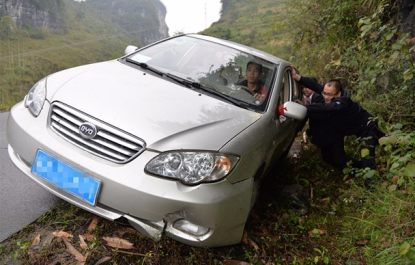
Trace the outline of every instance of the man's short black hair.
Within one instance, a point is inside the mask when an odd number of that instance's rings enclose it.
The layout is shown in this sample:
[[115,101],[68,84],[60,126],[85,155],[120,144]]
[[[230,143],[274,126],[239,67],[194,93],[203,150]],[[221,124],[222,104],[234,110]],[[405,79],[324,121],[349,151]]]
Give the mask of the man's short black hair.
[[334,86],[336,89],[337,94],[338,92],[343,93],[343,87],[341,81],[342,80],[336,79],[332,79],[328,81],[327,84]]
[[261,74],[262,70],[262,68],[263,68],[261,64],[258,63],[253,61],[250,61],[248,62],[246,67],[248,68],[250,64],[251,65],[256,65],[258,70]]

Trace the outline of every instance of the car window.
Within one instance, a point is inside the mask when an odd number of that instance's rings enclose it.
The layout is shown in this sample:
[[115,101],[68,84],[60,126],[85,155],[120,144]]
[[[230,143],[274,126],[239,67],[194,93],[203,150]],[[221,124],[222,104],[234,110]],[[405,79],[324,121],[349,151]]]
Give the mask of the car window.
[[291,94],[292,80],[291,75],[289,70],[286,70],[284,73],[282,86],[281,87],[279,98],[280,100],[280,104],[284,103],[291,100]]
[[[278,65],[253,55],[224,45],[201,39],[187,36],[180,36],[143,49],[132,55],[128,58],[135,61],[144,63],[161,71],[176,75],[187,80],[197,82],[225,96],[250,105],[250,109],[261,111],[265,110],[273,85],[274,75],[277,69]],[[257,69],[256,73],[251,73]]]
[[292,97],[291,101],[294,101],[300,99],[302,92],[300,88],[300,85],[293,79],[291,75],[290,74],[290,79],[292,90]]

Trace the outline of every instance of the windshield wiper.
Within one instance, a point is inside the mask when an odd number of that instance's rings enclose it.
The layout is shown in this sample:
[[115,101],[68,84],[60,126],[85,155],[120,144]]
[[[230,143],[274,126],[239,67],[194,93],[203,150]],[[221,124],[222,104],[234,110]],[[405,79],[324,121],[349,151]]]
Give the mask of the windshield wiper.
[[189,88],[200,88],[198,83],[191,80],[186,79],[172,74],[170,73],[164,73],[164,76],[172,80]]
[[152,72],[160,76],[163,76],[164,74],[165,73],[161,71],[153,67],[152,67],[145,63],[136,61],[129,58],[126,58],[126,61],[133,64],[138,66],[142,68]]
[[148,70],[162,77],[167,77],[172,80],[189,88],[192,87],[196,87],[194,86],[193,86],[193,82],[189,80],[176,76],[172,74],[163,72],[145,63],[136,61],[129,58],[126,58],[126,61],[133,64],[138,66],[146,70]]
[[232,97],[225,94],[223,94],[219,92],[213,88],[207,87],[203,85],[199,84],[200,86],[199,88],[223,99],[239,107],[241,107],[245,109],[252,109],[249,103],[248,103],[235,99]]
[[187,86],[188,86],[199,89],[214,95],[221,98],[234,105],[247,109],[252,109],[249,104],[238,100],[233,98],[233,97],[221,93],[213,88],[207,86],[193,80],[189,79],[182,78],[171,74],[169,73],[165,73],[165,77],[166,76],[179,82]]
[[145,63],[136,61],[126,57],[126,61],[142,68],[150,71],[162,77],[166,77],[172,80],[189,88],[194,88],[202,90],[221,98],[239,107],[247,109],[252,109],[249,104],[235,99],[227,95],[223,94],[212,88],[205,86],[200,83],[190,79],[186,79],[172,74],[163,72],[153,67],[152,67]]

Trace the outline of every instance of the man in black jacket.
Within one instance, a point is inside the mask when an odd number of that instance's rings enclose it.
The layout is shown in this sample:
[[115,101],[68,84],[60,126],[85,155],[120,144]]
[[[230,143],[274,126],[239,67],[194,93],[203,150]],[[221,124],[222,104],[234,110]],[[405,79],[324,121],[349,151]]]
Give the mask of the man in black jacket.
[[[319,136],[324,134],[326,122],[315,115],[308,113],[308,121],[309,127],[306,132],[310,138],[312,143],[316,144],[322,141]],[[307,87],[303,86],[302,90],[303,92],[303,100],[299,103],[306,106],[310,104],[317,103],[323,103],[324,99],[322,95]],[[318,83],[317,79],[313,77],[309,77],[313,82]],[[323,130],[323,133],[319,132]],[[305,119],[304,123],[307,121]]]
[[378,143],[378,139],[384,135],[377,127],[373,120],[371,115],[357,103],[351,100],[350,97],[346,96],[339,80],[334,79],[329,81],[323,86],[311,78],[300,76],[294,68],[292,74],[293,79],[302,85],[311,89],[323,96],[324,102],[310,104],[306,106],[308,111],[309,118],[319,122],[316,126],[316,130],[312,133],[313,141],[321,150],[323,159],[330,164],[339,169],[344,168],[348,161],[344,148],[344,136],[355,135],[363,139],[368,146],[369,154],[367,158],[360,160],[353,160],[353,167],[363,168],[366,167],[375,168],[375,148]]

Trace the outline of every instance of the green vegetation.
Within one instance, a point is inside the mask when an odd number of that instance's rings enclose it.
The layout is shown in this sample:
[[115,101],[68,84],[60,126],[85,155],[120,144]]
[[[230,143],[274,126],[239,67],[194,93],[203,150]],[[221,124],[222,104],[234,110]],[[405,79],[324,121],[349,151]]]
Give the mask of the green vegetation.
[[[7,16],[0,19],[0,34],[5,35],[0,40],[0,94],[0,110],[5,110],[21,100],[35,82],[47,75],[59,70],[83,64],[115,58],[121,55],[125,45],[131,41],[119,28],[100,18],[91,10],[86,9],[83,5],[67,1],[64,14],[67,33],[63,34],[50,33],[47,29],[23,28],[18,29]],[[88,16],[80,17],[86,12]]]
[[[346,179],[354,175],[353,185],[338,194],[347,204],[342,206],[343,217],[334,222],[336,229],[336,251],[324,252],[331,260],[341,258],[333,264],[413,264],[415,257],[414,222],[413,223],[415,192],[415,162],[414,105],[415,99],[414,58],[415,44],[410,35],[402,30],[402,8],[404,1],[372,0],[346,1],[324,0],[297,0],[272,2],[263,0],[256,10],[254,4],[244,0],[243,7],[231,0],[224,2],[223,18],[205,33],[218,36],[252,45],[290,60],[304,73],[317,76],[322,80],[334,77],[340,77],[347,81],[347,87],[353,97],[378,118],[380,124],[387,135],[381,142],[378,170],[357,170],[349,168],[343,172]],[[348,152],[361,152],[356,139],[348,139]],[[265,22],[269,18],[274,21],[275,29],[270,25],[257,27],[257,21],[261,16]],[[282,43],[284,48],[278,48],[268,46],[269,43]],[[300,264],[307,263],[304,258],[298,258]],[[329,245],[322,243],[323,249],[330,249]],[[370,183],[370,190],[366,187]]]
[[276,55],[287,60],[291,51],[291,46],[289,38],[290,28],[285,25],[286,21],[284,19],[287,11],[284,1],[266,0],[257,1],[241,0],[222,0],[223,5],[222,16],[219,21],[203,32],[205,34],[227,39],[263,50]]
[[[149,41],[161,38],[163,34],[157,31],[160,27],[158,19],[153,16],[148,16],[147,18],[131,19],[131,13],[127,16],[120,16],[125,18],[115,22],[113,11],[100,5],[103,1],[93,1],[77,3],[72,0],[49,1],[41,0],[31,2],[34,6],[58,15],[62,23],[62,29],[56,33],[47,28],[38,28],[27,26],[18,29],[11,18],[7,16],[0,17],[0,111],[8,109],[17,102],[21,100],[35,82],[47,75],[60,70],[84,64],[113,59],[121,56],[127,44],[134,44],[138,46],[145,44]],[[141,12],[147,12],[147,14],[158,14],[156,8],[157,1],[146,1],[134,1],[136,8],[141,8]],[[117,8],[118,12],[128,11],[128,4],[131,0],[119,2]],[[142,26],[137,26],[132,30],[133,24],[125,24],[126,20],[144,23],[148,28],[144,31]]]

